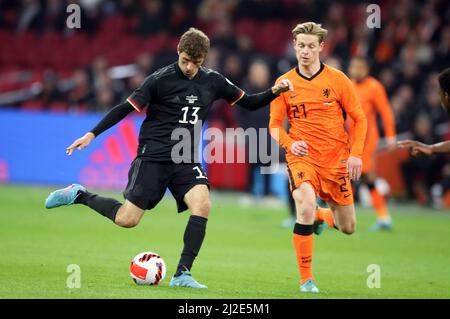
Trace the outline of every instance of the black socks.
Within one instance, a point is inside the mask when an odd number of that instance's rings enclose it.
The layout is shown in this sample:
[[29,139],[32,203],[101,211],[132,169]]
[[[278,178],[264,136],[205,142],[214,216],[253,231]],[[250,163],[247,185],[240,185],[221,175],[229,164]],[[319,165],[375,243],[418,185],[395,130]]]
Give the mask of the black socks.
[[179,276],[183,270],[190,270],[195,259],[200,249],[205,236],[207,220],[207,218],[191,215],[185,230],[184,237],[184,246],[175,276]]
[[100,214],[108,218],[114,222],[117,213],[122,204],[118,201],[112,198],[106,198],[92,193],[79,191],[78,194],[79,194],[75,201],[76,204],[82,204],[87,206],[91,208]]

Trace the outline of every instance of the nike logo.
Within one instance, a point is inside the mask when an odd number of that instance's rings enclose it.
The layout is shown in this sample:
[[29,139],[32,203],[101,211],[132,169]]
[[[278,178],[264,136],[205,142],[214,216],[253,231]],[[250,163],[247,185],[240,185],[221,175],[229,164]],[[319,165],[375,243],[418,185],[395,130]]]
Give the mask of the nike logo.
[[298,94],[294,95],[291,95],[290,98],[291,99],[295,98],[297,95]]
[[351,194],[347,194],[343,196],[345,197],[343,198],[346,198],[350,196],[351,196]]

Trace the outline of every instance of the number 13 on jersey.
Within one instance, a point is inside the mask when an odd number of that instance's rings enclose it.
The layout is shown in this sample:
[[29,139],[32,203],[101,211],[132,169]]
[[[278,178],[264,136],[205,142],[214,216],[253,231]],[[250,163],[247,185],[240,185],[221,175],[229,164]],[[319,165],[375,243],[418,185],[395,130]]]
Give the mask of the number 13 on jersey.
[[188,121],[189,106],[187,106],[180,109],[183,111],[183,115],[182,119],[179,120],[179,123],[185,124],[189,123],[192,124],[196,124],[198,120],[198,114],[197,114],[200,109],[200,107],[192,107],[192,111],[193,110],[190,117],[191,119]]

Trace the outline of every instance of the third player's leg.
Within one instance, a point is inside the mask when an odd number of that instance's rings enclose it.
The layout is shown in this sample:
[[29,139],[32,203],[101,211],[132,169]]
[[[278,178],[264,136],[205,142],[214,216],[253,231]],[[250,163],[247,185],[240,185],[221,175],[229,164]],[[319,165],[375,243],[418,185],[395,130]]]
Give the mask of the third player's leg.
[[349,205],[339,205],[331,203],[328,203],[333,212],[334,218],[334,222],[337,228],[342,232],[349,235],[354,233],[356,229],[356,219],[355,208],[353,204]]
[[292,193],[293,198],[295,202],[297,214],[297,218],[296,223],[306,225],[311,225],[315,222],[316,201],[316,197],[314,189],[311,184],[307,182],[302,182],[299,187],[295,189]]

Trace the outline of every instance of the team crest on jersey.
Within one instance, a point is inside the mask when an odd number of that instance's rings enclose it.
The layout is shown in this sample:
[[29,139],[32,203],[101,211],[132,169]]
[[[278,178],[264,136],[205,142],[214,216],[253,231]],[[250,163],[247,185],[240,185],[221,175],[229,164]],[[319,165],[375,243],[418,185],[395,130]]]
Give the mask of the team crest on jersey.
[[303,179],[304,175],[304,172],[298,172],[297,174],[298,178]]
[[190,96],[186,96],[186,100],[187,100],[189,104],[194,104],[194,102],[198,100],[198,97],[193,95],[188,95]]
[[330,90],[329,88],[325,88],[324,90],[323,88],[323,95],[326,99],[327,98],[330,96]]

